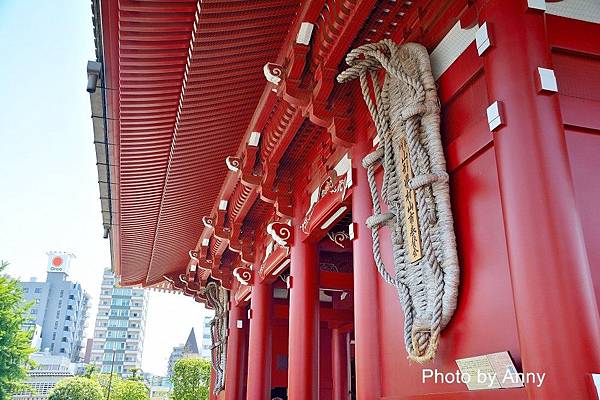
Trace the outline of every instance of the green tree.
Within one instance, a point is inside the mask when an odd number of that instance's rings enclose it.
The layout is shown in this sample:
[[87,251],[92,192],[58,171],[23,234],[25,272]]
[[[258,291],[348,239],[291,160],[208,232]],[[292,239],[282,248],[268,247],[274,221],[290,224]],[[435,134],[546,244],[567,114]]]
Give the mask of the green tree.
[[85,366],[85,373],[82,375],[87,378],[92,378],[97,371],[97,367],[95,365],[89,364]]
[[113,390],[111,390],[110,400],[149,400],[149,390],[146,385],[142,382],[138,380],[121,380],[115,385]]
[[176,362],[173,368],[173,375],[171,379],[173,385],[172,400],[208,400],[209,393],[211,366],[208,360],[197,358],[185,358]]
[[50,392],[48,400],[104,400],[102,388],[96,380],[83,377],[74,377],[60,380]]
[[140,375],[140,369],[138,368],[132,367],[134,368],[130,368],[129,371],[131,375],[128,379],[130,380],[139,381],[143,381],[143,376]]
[[21,382],[26,376],[27,369],[33,365],[28,356],[35,350],[31,346],[32,331],[23,330],[23,325],[27,320],[27,313],[31,305],[24,302],[22,291],[17,281],[7,276],[4,272],[9,263],[0,260],[0,400],[8,399],[9,395],[25,388]]
[[99,383],[102,389],[104,398],[107,398],[108,390],[110,384],[111,399],[114,392],[115,387],[123,380],[118,373],[113,373],[112,379],[109,373],[98,373],[97,370],[92,373],[91,378],[92,379]]

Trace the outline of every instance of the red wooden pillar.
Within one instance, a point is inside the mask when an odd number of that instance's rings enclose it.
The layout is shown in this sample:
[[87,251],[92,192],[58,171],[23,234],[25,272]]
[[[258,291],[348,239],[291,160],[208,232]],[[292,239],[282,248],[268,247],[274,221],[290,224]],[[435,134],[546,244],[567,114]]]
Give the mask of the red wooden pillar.
[[271,383],[271,336],[272,288],[270,283],[260,282],[254,285],[252,291],[250,311],[250,320],[247,387],[247,400],[255,400],[270,399]]
[[352,196],[352,217],[355,224],[356,238],[353,242],[354,306],[355,354],[357,400],[363,400],[378,399],[381,395],[381,379],[380,372],[382,367],[380,355],[379,332],[379,317],[377,301],[378,297],[378,282],[379,276],[374,262],[371,232],[365,224],[366,219],[372,215],[372,201],[367,179],[366,169],[361,166],[362,159],[370,150],[371,146],[365,132],[357,132],[357,143],[353,146],[352,161],[353,167],[356,172],[356,180]]
[[332,400],[347,400],[349,391],[348,386],[348,371],[347,332],[343,332],[338,328],[334,328],[332,331],[332,375],[333,391]]
[[308,241],[301,241],[300,218],[296,218],[294,225],[294,241],[291,247],[291,261],[290,265],[291,283],[289,305],[289,348],[288,371],[288,399],[293,400],[317,400],[319,395],[319,363],[318,356],[320,327],[319,322],[319,266],[316,245]]
[[492,33],[492,45],[483,55],[489,102],[502,101],[504,108],[504,124],[493,132],[505,229],[523,369],[527,372],[545,372],[547,376],[542,386],[526,385],[530,399],[589,398],[589,373],[600,371],[600,336],[598,312],[580,223],[577,212],[560,110],[556,94],[537,94],[535,81],[538,67],[552,68],[551,56],[545,34],[545,18],[541,11],[527,10],[526,0],[513,1],[493,0],[488,2],[480,14],[480,23],[486,22]]
[[225,379],[225,400],[241,400],[243,397],[244,382],[246,378],[245,372],[247,368],[245,357],[245,327],[247,323],[246,314],[246,307],[241,305],[236,305],[234,300],[231,300],[229,314],[229,331],[227,345],[227,359]]
[[215,370],[212,368],[211,369],[210,379],[209,394],[209,400],[215,400],[216,398],[215,394],[214,393],[215,380],[216,380]]

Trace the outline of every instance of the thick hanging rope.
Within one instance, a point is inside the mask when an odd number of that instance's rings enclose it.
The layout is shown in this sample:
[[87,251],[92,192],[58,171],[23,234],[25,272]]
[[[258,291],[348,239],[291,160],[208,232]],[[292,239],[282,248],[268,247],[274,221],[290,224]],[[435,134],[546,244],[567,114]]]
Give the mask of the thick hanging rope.
[[[418,44],[410,43],[399,46],[387,39],[377,43],[365,45],[351,51],[346,58],[349,68],[338,76],[338,82],[346,82],[358,78],[366,105],[373,119],[380,142],[376,150],[363,159],[363,165],[367,170],[368,182],[372,195],[374,215],[367,219],[366,224],[372,229],[374,258],[378,271],[386,283],[394,285],[397,289],[404,313],[404,338],[409,360],[425,362],[435,358],[441,331],[449,321],[456,307],[459,278],[459,271],[449,194],[448,178],[439,129],[439,102],[426,48]],[[382,259],[380,245],[380,230],[385,225],[391,230],[395,277],[388,272]],[[383,181],[380,197],[375,179],[376,169],[383,165]],[[383,85],[379,84],[378,75],[382,68],[386,74]],[[384,213],[379,197],[387,207]]]
[[227,314],[228,294],[226,290],[215,282],[210,282],[206,285],[205,294],[208,305],[214,309],[215,315],[210,324],[212,347],[211,354],[212,362],[212,366],[215,372],[214,394],[217,394],[224,389],[226,357],[227,335],[227,327],[228,321]]

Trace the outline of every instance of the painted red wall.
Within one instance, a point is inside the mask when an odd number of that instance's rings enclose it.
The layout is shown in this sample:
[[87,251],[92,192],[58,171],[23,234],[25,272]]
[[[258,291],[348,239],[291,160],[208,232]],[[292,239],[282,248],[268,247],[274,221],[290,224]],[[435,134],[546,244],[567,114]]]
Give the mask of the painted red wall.
[[[468,392],[464,384],[448,384],[422,383],[422,368],[434,368],[446,372],[456,371],[455,359],[508,350],[520,369],[520,354],[507,254],[500,196],[492,136],[488,130],[485,110],[488,103],[484,72],[474,48],[473,43],[438,81],[443,113],[442,131],[451,179],[452,201],[461,270],[461,281],[457,311],[443,334],[436,361],[424,366],[410,365],[406,359],[402,336],[402,314],[396,289],[379,280],[380,329],[382,368],[382,399],[472,399],[519,399],[527,397],[524,389]],[[598,26],[549,16],[550,43],[554,49],[554,66],[557,77],[575,192],[588,255],[597,298],[600,298],[600,178],[600,44],[584,41],[571,41],[573,27],[600,34]],[[386,265],[392,270],[389,236],[384,235],[382,242]]]
[[[550,44],[553,48],[553,63],[559,89],[561,108],[568,150],[578,211],[581,222],[597,300],[600,299],[600,212],[598,208],[600,199],[600,42],[592,39],[588,41],[581,40],[579,32],[585,32],[589,38],[597,38],[600,33],[600,26],[594,24],[553,17],[548,20],[554,31],[558,30],[565,33],[552,35]],[[572,40],[575,35],[577,40]]]
[[271,387],[287,387],[288,372],[287,368],[288,352],[288,320],[277,320],[273,322],[272,338],[273,336],[272,345],[272,362],[271,373],[272,378]]
[[573,178],[577,206],[584,234],[584,239],[590,265],[597,300],[600,299],[600,212],[598,207],[600,203],[600,179],[598,175],[600,171],[600,120],[597,130],[583,130],[569,127],[566,131],[566,137]]

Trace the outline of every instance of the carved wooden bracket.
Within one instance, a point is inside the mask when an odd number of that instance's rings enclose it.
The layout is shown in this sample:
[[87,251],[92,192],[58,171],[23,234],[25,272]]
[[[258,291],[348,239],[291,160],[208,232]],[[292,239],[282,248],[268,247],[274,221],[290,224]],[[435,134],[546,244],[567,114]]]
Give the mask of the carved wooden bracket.
[[234,299],[236,303],[236,305],[239,305],[249,300],[251,294],[252,286],[247,286],[239,285],[234,295]]
[[239,171],[241,167],[242,163],[242,159],[240,158],[230,156],[228,157],[227,157],[225,161],[227,166],[230,171],[235,172]]
[[242,244],[241,246],[242,250],[240,254],[241,262],[252,265],[255,259],[254,240],[251,238],[246,238],[242,240]]
[[259,149],[258,144],[256,145],[250,145],[250,144],[246,147],[241,165],[241,177],[240,179],[243,184],[249,187],[255,187],[259,185],[261,181],[261,176],[254,175],[254,166]]
[[233,276],[230,269],[225,267],[225,268],[221,267],[223,268],[218,268],[212,271],[212,277],[220,282],[222,286],[226,289],[231,290],[231,289],[233,285]]
[[237,253],[241,253],[242,249],[242,243],[240,239],[241,228],[243,224],[241,223],[243,222],[235,222],[234,224],[233,222],[231,229],[229,245],[229,249]]
[[214,229],[214,236],[220,239],[225,241],[229,240],[230,236],[230,228],[225,225],[225,217],[228,211],[228,200],[220,200],[217,210],[217,215],[214,221],[215,221],[213,225]]
[[347,248],[352,246],[352,243],[349,235],[348,232],[344,231],[338,231],[336,232],[328,232],[327,236],[333,243],[341,248]]
[[252,269],[245,267],[238,267],[233,270],[233,275],[238,281],[241,285],[252,285],[254,282],[254,272]]
[[285,68],[279,64],[271,63],[266,63],[264,66],[263,71],[266,79],[275,85],[279,85],[285,76]]
[[271,222],[267,227],[267,233],[269,233],[275,242],[281,246],[289,247],[293,240],[293,234],[292,227],[287,224],[276,222]]
[[191,250],[188,252],[190,259],[190,261],[189,261],[187,270],[191,273],[195,273],[196,270],[200,262],[198,256],[199,258],[199,252],[195,250]]
[[275,210],[277,215],[281,217],[288,218],[293,218],[293,207],[291,197],[289,194],[284,195],[278,195],[275,204]]
[[337,175],[335,171],[331,171],[325,178],[321,185],[312,193],[310,205],[305,215],[301,228],[305,234],[309,234],[316,225],[315,221],[320,220],[331,211],[344,202],[347,198],[347,194],[348,190],[352,184],[352,170],[350,169],[341,175]]
[[335,84],[335,78],[338,73],[337,68],[324,68],[323,66],[319,66],[315,72],[314,82],[316,83],[312,93],[311,104],[309,111],[309,117],[312,122],[320,126],[328,128],[332,121],[332,113],[328,110],[329,98]]
[[289,258],[290,248],[286,246],[281,246],[272,241],[265,251],[265,255],[259,271],[259,275],[262,280],[274,280],[290,261]]
[[260,189],[260,198],[264,201],[269,203],[274,204],[277,198],[276,192],[272,190],[275,181],[278,163],[263,163],[263,175],[261,184]]
[[186,288],[186,281],[182,279],[183,274],[179,274],[181,275],[178,275],[172,279],[171,284],[176,288],[182,291],[184,291]]
[[215,223],[215,218],[212,216],[204,216],[202,219],[202,221],[205,227],[214,229]]
[[353,122],[351,116],[340,114],[334,113],[332,121],[328,128],[328,132],[330,133],[332,140],[335,144],[348,148],[349,148],[353,145],[355,141],[354,137]]

